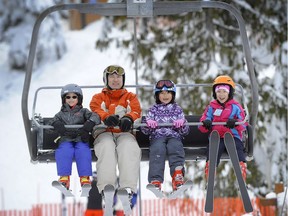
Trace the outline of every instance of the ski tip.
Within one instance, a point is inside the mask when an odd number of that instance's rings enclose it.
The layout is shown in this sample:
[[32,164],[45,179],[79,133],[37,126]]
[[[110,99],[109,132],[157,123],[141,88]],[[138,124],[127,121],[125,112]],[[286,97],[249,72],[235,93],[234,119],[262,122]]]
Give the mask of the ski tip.
[[86,189],[91,188],[92,188],[91,184],[84,184],[83,183],[82,188],[88,188]]
[[124,188],[119,188],[117,191],[118,196],[119,195],[123,195],[127,196],[128,194],[127,190]]
[[52,181],[51,185],[54,186],[56,186],[60,184],[57,180],[53,180],[55,181]]
[[216,130],[214,130],[210,133],[213,134],[218,134],[220,133]]
[[150,183],[146,185],[146,189],[152,188],[156,187],[152,184]]
[[106,184],[108,185],[105,185],[104,190],[115,190],[114,186],[110,184]]

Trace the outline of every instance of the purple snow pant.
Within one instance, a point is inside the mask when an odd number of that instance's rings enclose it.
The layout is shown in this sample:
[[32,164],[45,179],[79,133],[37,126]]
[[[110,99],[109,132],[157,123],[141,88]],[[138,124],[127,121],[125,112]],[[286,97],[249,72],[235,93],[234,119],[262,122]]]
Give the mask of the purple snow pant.
[[[244,151],[244,147],[243,142],[239,139],[234,137],[236,149],[238,155],[239,161],[241,161],[245,162],[246,160],[246,153]],[[219,149],[217,159],[217,166],[219,165],[222,153],[226,150],[225,144],[224,143],[224,139],[222,138],[220,138]],[[207,160],[209,160],[209,146],[208,144],[206,153],[207,157]]]
[[72,169],[72,165],[73,159],[75,159],[79,177],[82,176],[92,176],[92,157],[90,148],[88,143],[78,142],[77,143],[73,142],[62,142],[56,150],[55,153],[55,157],[57,166],[57,170],[58,176],[67,176],[71,175]]

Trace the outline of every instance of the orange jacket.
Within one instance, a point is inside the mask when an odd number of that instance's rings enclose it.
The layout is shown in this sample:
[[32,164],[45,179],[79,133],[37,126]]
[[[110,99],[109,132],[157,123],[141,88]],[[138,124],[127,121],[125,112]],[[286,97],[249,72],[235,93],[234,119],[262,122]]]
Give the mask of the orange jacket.
[[[137,95],[124,89],[111,90],[107,88],[103,88],[101,93],[98,93],[93,96],[89,106],[91,110],[99,115],[102,121],[103,121],[109,116],[113,114],[119,115],[120,120],[124,116],[128,116],[135,121],[141,122],[141,112],[142,112],[139,100],[138,101]],[[106,129],[106,131],[121,132],[119,128],[115,127],[117,128],[111,129]]]

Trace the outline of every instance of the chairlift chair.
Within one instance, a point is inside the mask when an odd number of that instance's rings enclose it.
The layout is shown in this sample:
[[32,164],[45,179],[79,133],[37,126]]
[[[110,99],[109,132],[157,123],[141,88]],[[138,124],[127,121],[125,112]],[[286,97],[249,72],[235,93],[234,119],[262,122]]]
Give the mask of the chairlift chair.
[[[43,117],[34,110],[37,102],[37,96],[40,91],[50,89],[59,89],[62,87],[42,87],[36,90],[33,102],[32,115],[29,117],[28,104],[28,98],[29,94],[34,60],[38,38],[38,33],[42,22],[46,16],[53,12],[63,10],[76,10],[82,13],[94,13],[103,16],[125,16],[134,20],[139,17],[151,17],[162,15],[173,15],[197,11],[208,8],[223,9],[229,11],[237,20],[242,41],[243,49],[251,85],[252,101],[251,111],[249,114],[242,88],[238,83],[237,85],[240,90],[242,95],[244,108],[247,114],[246,119],[241,123],[249,122],[245,138],[245,147],[249,160],[253,158],[253,133],[255,128],[258,110],[258,91],[251,54],[244,21],[238,10],[231,5],[223,2],[209,1],[174,1],[154,2],[151,0],[128,0],[124,3],[106,3],[84,4],[65,4],[52,6],[43,11],[36,20],[33,30],[30,48],[27,65],[27,69],[22,94],[22,114],[30,156],[32,162],[55,162],[54,154],[56,146],[53,142],[57,136],[53,131],[53,127],[48,125],[49,117]],[[185,154],[186,160],[206,160],[205,148],[208,144],[208,134],[203,134],[196,127],[202,123],[199,122],[200,116],[194,115],[188,115],[186,118],[190,127],[190,132],[184,141]],[[148,136],[146,136],[138,130],[140,126],[144,126],[144,124],[135,124],[133,129],[137,130],[136,137],[139,145],[142,150],[142,161],[148,160],[149,147],[149,141]],[[137,71],[137,48],[136,40],[134,40],[135,52],[135,61],[136,85],[127,87],[142,88],[143,86],[138,84]],[[177,84],[178,87],[194,87],[212,85],[210,84]],[[80,86],[83,88],[101,88],[104,86]],[[224,154],[221,159],[229,159],[227,154]],[[65,127],[81,127],[81,125],[71,125]],[[90,141],[92,151],[93,137]],[[93,152],[93,161],[97,160]],[[136,36],[136,28],[134,28],[134,33]]]

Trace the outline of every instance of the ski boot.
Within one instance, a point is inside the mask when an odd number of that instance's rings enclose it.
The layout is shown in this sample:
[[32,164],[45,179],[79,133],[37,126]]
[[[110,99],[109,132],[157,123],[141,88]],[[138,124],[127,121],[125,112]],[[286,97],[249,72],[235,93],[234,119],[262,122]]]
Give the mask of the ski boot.
[[156,188],[160,191],[161,191],[161,182],[157,180],[153,180],[152,182],[151,180],[151,185],[152,183],[155,187]]
[[70,176],[61,176],[58,181],[65,187],[66,187],[67,190],[69,190],[70,186]]
[[183,170],[182,172],[183,167],[181,166],[177,166],[175,169],[174,173],[172,177],[172,185],[173,191],[175,191],[181,187],[184,183],[184,179]]
[[81,188],[84,184],[88,184],[91,185],[90,177],[88,176],[81,176],[80,179]]
[[241,161],[239,162],[240,166],[242,175],[244,182],[246,182],[247,170],[247,164],[245,162]]
[[208,180],[209,166],[209,161],[206,161],[205,168],[205,179],[207,183]]

